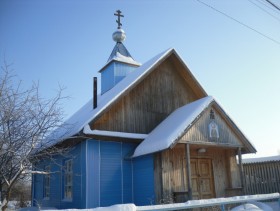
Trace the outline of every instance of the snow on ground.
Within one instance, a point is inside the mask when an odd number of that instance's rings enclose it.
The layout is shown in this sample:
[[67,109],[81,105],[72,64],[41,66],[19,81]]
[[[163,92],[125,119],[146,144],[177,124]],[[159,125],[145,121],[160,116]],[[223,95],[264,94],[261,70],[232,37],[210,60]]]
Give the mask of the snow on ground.
[[280,209],[280,202],[279,201],[275,201],[273,202],[267,202],[266,204],[270,206],[271,208],[272,206],[273,211],[279,211]]
[[[90,209],[70,209],[58,210],[60,211],[82,211],[80,210],[87,211],[136,211],[136,206],[133,204],[123,204],[119,205],[115,205],[108,207],[102,207]],[[36,207],[26,207],[28,208],[23,208],[17,211],[38,211],[39,209]],[[57,209],[53,208],[41,208],[40,210],[56,211],[57,211]]]
[[[261,211],[259,210],[266,211],[278,211],[280,210],[279,203],[277,202],[262,203],[260,202],[252,202],[242,205],[238,206],[230,210],[233,211]],[[83,210],[84,211],[138,211],[137,207],[133,204],[123,204],[121,205],[115,205],[108,207],[102,207],[91,209],[83,209]],[[17,211],[39,211],[38,207],[26,207],[28,208],[23,208]],[[174,207],[178,204],[170,204],[166,205],[161,205],[161,209],[165,209]],[[54,211],[58,211],[57,209],[49,207],[44,207],[40,209],[41,210]],[[82,211],[82,210],[78,209],[66,209],[62,210],[59,211]],[[155,206],[150,206],[151,210]]]
[[[234,204],[239,203],[243,204],[232,209],[232,211],[243,211],[247,210],[253,211],[257,211],[261,210],[266,211],[280,211],[279,201],[280,193],[273,193],[271,194],[249,195],[243,196],[239,196],[224,198],[219,198],[196,200],[191,200],[184,203],[165,204],[159,205],[141,206],[137,206],[133,204],[121,204],[115,205],[108,207],[102,207],[91,209],[84,209],[84,211],[148,211],[155,210],[153,211],[170,210],[177,210],[197,208],[219,206],[222,204]],[[25,208],[19,210],[21,211],[38,211],[39,208],[33,207]],[[272,199],[277,201],[265,203],[257,201],[268,200]],[[55,211],[55,208],[42,208],[41,210]],[[65,209],[61,211],[79,211],[79,209]]]
[[232,209],[230,210],[233,211],[244,211],[248,210],[253,211],[274,211],[272,207],[264,203],[258,202],[251,202],[249,203],[243,204]]

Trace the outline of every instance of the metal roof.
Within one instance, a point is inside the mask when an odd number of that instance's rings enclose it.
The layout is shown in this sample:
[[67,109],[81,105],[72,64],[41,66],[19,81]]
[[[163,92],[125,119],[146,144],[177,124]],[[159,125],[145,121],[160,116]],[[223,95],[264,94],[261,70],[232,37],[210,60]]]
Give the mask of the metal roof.
[[117,53],[119,53],[124,56],[129,57],[130,57],[134,60],[131,55],[122,42],[117,42],[109,57],[107,62],[111,61],[111,60],[115,58],[113,57],[117,57]]

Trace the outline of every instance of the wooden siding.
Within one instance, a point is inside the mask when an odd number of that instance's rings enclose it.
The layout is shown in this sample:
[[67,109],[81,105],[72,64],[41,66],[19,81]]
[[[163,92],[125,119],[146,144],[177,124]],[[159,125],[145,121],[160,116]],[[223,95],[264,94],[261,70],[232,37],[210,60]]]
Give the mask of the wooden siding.
[[[178,144],[172,149],[166,150],[155,155],[155,181],[156,203],[169,203],[173,201],[174,192],[183,192],[187,193],[186,157],[184,144]],[[238,173],[238,169],[235,156],[236,156],[235,149],[226,148],[217,148],[211,147],[207,148],[205,153],[198,153],[198,149],[202,146],[192,145],[190,146],[191,154],[191,159],[204,158],[211,159],[212,164],[214,181],[214,189],[216,197],[224,197],[229,195],[229,189],[231,190],[236,188],[240,186],[240,178]]]
[[174,60],[166,60],[153,71],[135,87],[112,106],[91,125],[92,129],[137,133],[148,133],[153,129],[172,112],[179,107],[198,99],[201,96],[197,96],[186,80],[182,75],[186,74],[186,70],[176,69]]
[[280,192],[280,161],[269,161],[271,162],[253,163],[243,164],[245,183],[245,193],[248,194],[264,194],[271,193]]
[[[210,107],[202,113],[202,114],[199,118],[195,123],[180,140],[179,142],[182,143],[190,142],[193,143],[202,143],[211,145],[221,145],[225,146],[238,147],[242,146],[242,143],[230,127],[224,120],[214,107]],[[210,111],[212,108],[215,114],[215,118],[214,122],[218,125],[219,133],[219,138],[217,139],[211,139],[209,135],[209,125],[211,121],[210,116]]]

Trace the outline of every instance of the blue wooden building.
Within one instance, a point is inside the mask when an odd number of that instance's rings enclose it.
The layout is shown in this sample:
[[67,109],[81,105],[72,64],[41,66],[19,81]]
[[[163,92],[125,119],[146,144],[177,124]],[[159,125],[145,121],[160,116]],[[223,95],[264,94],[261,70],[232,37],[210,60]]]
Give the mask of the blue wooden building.
[[34,169],[43,170],[51,173],[46,175],[36,174],[32,176],[32,204],[40,206],[61,208],[90,208],[125,203],[133,203],[137,205],[145,205],[204,198],[210,198],[241,194],[243,186],[242,168],[238,167],[236,160],[236,154],[241,158],[243,153],[253,153],[257,151],[213,97],[209,96],[195,78],[182,59],[174,49],[169,49],[159,54],[142,65],[135,61],[123,44],[125,33],[120,26],[113,34],[113,38],[116,44],[107,62],[101,70],[101,94],[97,95],[96,88],[93,94],[93,98],[65,122],[64,126],[56,130],[49,138],[53,145],[71,146],[71,150],[66,156],[57,155],[49,159],[42,159],[32,165]]

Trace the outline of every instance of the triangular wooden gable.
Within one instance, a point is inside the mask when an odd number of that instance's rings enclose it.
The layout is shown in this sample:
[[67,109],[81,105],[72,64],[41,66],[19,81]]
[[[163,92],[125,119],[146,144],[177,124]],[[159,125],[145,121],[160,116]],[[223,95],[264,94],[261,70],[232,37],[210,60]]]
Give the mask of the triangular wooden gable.
[[171,113],[176,109],[184,105],[206,96],[205,92],[196,80],[177,54],[175,50],[174,50],[140,81],[124,95],[114,103],[98,118],[90,124],[91,129],[136,133],[149,133],[162,121]]
[[[214,146],[230,147],[237,148],[241,147],[245,153],[248,152],[252,152],[250,147],[248,148],[249,141],[243,137],[241,137],[236,128],[227,116],[222,112],[218,105],[215,102],[210,106],[202,113],[194,124],[188,130],[181,138],[177,143],[187,143]],[[210,125],[211,121],[215,123],[218,129],[218,137],[211,137]],[[215,119],[210,119],[210,111],[213,110]]]

